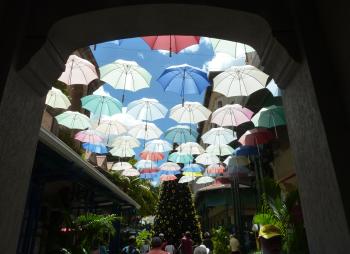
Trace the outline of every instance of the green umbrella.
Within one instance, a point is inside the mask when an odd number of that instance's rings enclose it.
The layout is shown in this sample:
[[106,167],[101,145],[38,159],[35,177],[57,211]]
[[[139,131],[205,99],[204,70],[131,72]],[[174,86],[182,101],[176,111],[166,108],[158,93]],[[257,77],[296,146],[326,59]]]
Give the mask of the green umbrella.
[[72,111],[67,111],[55,117],[59,124],[62,125],[63,125],[71,129],[84,129],[89,128],[91,127],[90,120],[87,116],[78,112]]
[[277,137],[277,133],[276,126],[286,125],[286,122],[283,107],[281,106],[277,106],[273,105],[271,106],[262,108],[259,112],[254,115],[251,120],[254,124],[256,127],[275,128],[276,137]]

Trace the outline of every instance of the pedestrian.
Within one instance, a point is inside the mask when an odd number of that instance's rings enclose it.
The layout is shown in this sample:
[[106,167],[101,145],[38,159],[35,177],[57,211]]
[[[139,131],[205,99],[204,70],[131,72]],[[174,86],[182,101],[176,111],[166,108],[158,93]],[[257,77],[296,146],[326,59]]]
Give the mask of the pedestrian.
[[208,248],[204,245],[202,244],[198,246],[194,249],[194,254],[209,254],[210,252],[209,253],[209,248]]
[[151,242],[151,250],[147,253],[150,254],[170,254],[167,252],[162,250],[161,248],[162,244],[162,240],[158,237],[154,237]]
[[143,242],[143,244],[140,250],[141,254],[147,254],[150,250],[150,241],[149,239],[145,239]]
[[129,245],[124,247],[125,248],[123,248],[121,253],[124,254],[140,254],[140,252],[136,247],[136,240],[135,235],[134,237],[133,235],[129,237]]
[[281,254],[282,252],[282,239],[280,229],[273,225],[269,224],[262,226],[259,231],[259,240],[261,244],[262,253],[267,254]]
[[170,254],[175,254],[176,250],[176,249],[173,243],[175,242],[171,239],[167,242],[167,245],[165,247],[165,251],[169,253]]
[[161,238],[162,244],[161,249],[164,250],[165,250],[165,248],[167,244],[167,239],[166,241],[165,237],[163,233],[160,233],[159,236],[160,240]]
[[182,254],[193,254],[193,240],[191,238],[191,233],[188,231],[186,231],[185,236],[182,238],[181,243],[181,248]]
[[240,244],[237,238],[236,238],[234,233],[230,235],[230,244],[231,254],[240,254]]
[[209,232],[205,232],[204,237],[203,243],[206,247],[207,248],[209,249],[209,253],[213,253],[214,252],[214,248],[213,243],[211,239],[210,233]]

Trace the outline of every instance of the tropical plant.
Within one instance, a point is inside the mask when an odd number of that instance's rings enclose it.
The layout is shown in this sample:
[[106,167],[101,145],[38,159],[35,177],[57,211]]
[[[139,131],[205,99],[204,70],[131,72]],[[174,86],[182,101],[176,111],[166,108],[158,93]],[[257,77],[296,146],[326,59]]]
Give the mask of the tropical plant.
[[151,239],[153,235],[152,232],[151,232],[147,230],[143,230],[141,231],[137,234],[136,239],[137,247],[140,248],[141,248],[145,241],[147,241]]
[[229,232],[223,227],[221,226],[217,228],[212,230],[212,239],[214,247],[214,254],[228,254],[230,253],[229,242]]

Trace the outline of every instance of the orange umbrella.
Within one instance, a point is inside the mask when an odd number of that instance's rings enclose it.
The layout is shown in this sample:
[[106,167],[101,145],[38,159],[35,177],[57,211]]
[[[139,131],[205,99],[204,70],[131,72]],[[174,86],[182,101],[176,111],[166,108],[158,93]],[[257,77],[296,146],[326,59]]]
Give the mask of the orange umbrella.
[[160,177],[160,181],[173,181],[177,179],[178,178],[174,175],[163,175],[161,176]]
[[145,160],[149,160],[156,161],[163,160],[164,158],[164,154],[160,152],[154,152],[144,151],[140,153],[140,157]]

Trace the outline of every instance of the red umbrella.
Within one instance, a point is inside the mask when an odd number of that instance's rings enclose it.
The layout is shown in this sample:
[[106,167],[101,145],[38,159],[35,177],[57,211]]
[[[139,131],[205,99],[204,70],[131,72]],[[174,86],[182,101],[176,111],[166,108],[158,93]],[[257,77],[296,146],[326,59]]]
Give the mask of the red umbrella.
[[268,129],[264,128],[256,128],[254,129],[248,130],[242,135],[238,141],[243,145],[254,146],[256,146],[260,144],[264,144],[269,142],[270,141],[274,138],[274,136]]
[[160,177],[160,181],[173,181],[177,179],[178,178],[174,175],[163,175],[161,176]]
[[157,168],[145,168],[138,171],[142,174],[149,173],[154,173],[159,171],[159,169]]
[[221,174],[225,172],[225,167],[223,165],[217,164],[210,164],[212,165],[208,166],[206,172],[209,174]]
[[158,36],[146,36],[141,38],[152,48],[150,49],[163,50],[169,50],[169,54],[171,57],[171,52],[173,52],[177,53],[183,49],[188,47],[194,45],[198,44],[200,40],[200,36],[196,36],[176,35],[162,35]]
[[154,152],[144,151],[140,153],[140,157],[145,160],[149,160],[156,161],[163,160],[164,158],[164,154],[160,152]]

